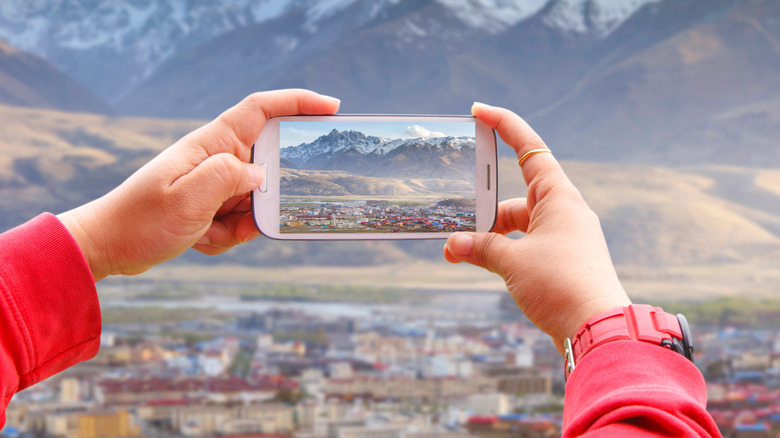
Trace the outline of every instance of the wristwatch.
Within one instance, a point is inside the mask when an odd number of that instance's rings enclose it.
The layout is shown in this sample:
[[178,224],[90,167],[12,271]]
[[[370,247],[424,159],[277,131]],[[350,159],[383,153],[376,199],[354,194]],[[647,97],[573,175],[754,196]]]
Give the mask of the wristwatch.
[[694,349],[690,329],[686,319],[682,314],[673,315],[665,312],[659,307],[647,305],[630,305],[615,308],[595,316],[588,320],[580,329],[573,340],[567,337],[564,343],[565,355],[565,376],[567,380],[579,361],[593,349],[606,343],[619,340],[630,340],[650,343],[677,352],[693,362],[692,354]]

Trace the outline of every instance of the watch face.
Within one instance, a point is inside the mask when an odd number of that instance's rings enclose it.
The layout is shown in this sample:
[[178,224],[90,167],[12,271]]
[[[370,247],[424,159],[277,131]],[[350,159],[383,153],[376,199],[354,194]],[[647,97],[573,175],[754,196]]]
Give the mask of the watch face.
[[687,358],[693,362],[693,357],[694,347],[692,341],[692,337],[689,325],[686,318],[683,314],[676,314],[677,318],[679,322],[682,334],[682,344],[683,350],[682,354]]

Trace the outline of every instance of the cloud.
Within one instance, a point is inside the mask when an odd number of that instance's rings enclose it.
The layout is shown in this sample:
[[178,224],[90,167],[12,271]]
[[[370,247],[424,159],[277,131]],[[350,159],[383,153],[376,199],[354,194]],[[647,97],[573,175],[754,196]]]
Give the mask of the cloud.
[[411,138],[428,137],[445,137],[446,135],[445,133],[437,131],[431,131],[421,126],[417,125],[408,126],[405,131],[406,136]]

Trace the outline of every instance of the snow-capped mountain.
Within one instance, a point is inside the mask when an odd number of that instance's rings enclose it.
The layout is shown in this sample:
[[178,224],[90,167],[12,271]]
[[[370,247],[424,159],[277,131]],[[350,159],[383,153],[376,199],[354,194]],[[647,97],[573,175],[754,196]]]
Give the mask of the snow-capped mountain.
[[[695,163],[765,164],[767,155],[778,163],[775,102],[780,98],[780,78],[774,41],[780,40],[780,2],[773,0],[379,0],[229,0],[218,2],[175,0],[1,0],[0,5],[0,40],[38,55],[111,104],[112,109],[121,114],[179,118],[212,118],[253,91],[293,87],[307,88],[341,98],[343,113],[465,114],[474,100],[507,107],[523,115],[562,158]],[[5,62],[0,73],[20,81],[1,84],[17,95],[22,88],[58,97],[31,74],[20,73]],[[749,127],[750,133],[741,154],[722,154],[736,143],[732,135]],[[85,108],[64,101],[55,108]]]
[[[406,17],[402,28],[396,30],[398,39],[407,44],[447,45],[466,40],[471,34],[496,35],[539,14],[546,25],[561,32],[606,36],[645,4],[661,0],[257,0],[231,0],[216,2],[194,2],[186,0],[117,0],[109,2],[97,2],[81,0],[3,0],[0,4],[0,37],[16,47],[43,57],[110,102],[115,102],[137,85],[151,78],[165,63],[221,36],[248,26],[285,22],[286,32],[257,42],[282,57],[300,50],[300,45],[313,36],[337,32],[353,34],[365,26],[379,26],[388,17],[401,11]],[[432,6],[436,8],[439,18],[432,20],[416,15],[415,11]],[[332,27],[336,21],[341,28]]]
[[413,138],[406,138],[392,139],[367,135],[362,132],[353,130],[340,131],[334,129],[328,134],[320,137],[310,143],[303,143],[297,146],[283,147],[280,152],[281,157],[302,168],[307,168],[305,164],[317,156],[334,156],[346,153],[356,153],[362,155],[373,155],[379,157],[387,155],[399,148],[410,144],[425,145],[442,151],[448,149],[460,150],[464,148],[475,148],[474,138],[468,137],[455,137],[449,136],[435,137],[429,136]]
[[390,139],[383,138],[372,136],[367,136],[361,132],[352,130],[346,131],[339,131],[334,129],[327,135],[322,136],[310,143],[303,143],[299,145],[282,148],[280,152],[281,157],[289,161],[299,167],[305,167],[305,163],[314,157],[324,155],[331,156],[342,153],[347,153],[353,151],[363,155],[369,154],[375,151],[384,144],[390,142]]
[[473,137],[428,137],[389,139],[366,135],[358,130],[339,131],[334,129],[328,134],[320,137],[312,142],[284,148],[280,152],[281,158],[295,168],[310,170],[341,170],[364,176],[381,177],[446,178],[473,180],[476,144]]

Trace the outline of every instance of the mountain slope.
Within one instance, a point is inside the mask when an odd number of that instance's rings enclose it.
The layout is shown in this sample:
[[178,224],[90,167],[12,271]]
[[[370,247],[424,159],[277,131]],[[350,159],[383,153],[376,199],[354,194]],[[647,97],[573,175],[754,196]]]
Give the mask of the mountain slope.
[[[653,166],[563,162],[564,168],[601,219],[614,260],[621,270],[657,272],[685,267],[719,266],[724,270],[737,265],[760,272],[761,266],[776,265],[780,260],[780,171],[775,170],[701,165],[678,169]],[[197,121],[164,121],[136,118],[112,117],[0,106],[0,131],[5,135],[0,150],[0,230],[16,225],[43,211],[59,212],[90,200],[106,192],[163,148],[202,123]],[[260,239],[217,259],[188,254],[182,261],[203,263],[230,262],[260,266],[315,264],[367,264],[395,262],[418,258],[441,260],[441,242],[392,243],[366,242],[338,243],[282,242]],[[450,191],[458,188],[441,186],[441,180],[374,179],[337,172],[290,169],[312,178],[315,186],[323,187],[325,180],[350,192],[399,194]],[[504,159],[499,166],[499,199],[523,196],[524,182],[514,159]]]
[[314,169],[319,167],[305,164],[316,157],[325,156],[329,159],[335,155],[353,151],[362,155],[367,155],[376,151],[381,145],[389,143],[389,139],[372,136],[368,136],[361,132],[352,130],[339,132],[337,129],[333,129],[326,135],[321,136],[309,144],[305,143],[295,146],[283,147],[280,151],[281,157],[300,167],[310,168]]
[[0,229],[4,230],[29,219],[43,211],[60,212],[79,205],[106,193],[162,149],[202,123],[191,121],[171,121],[136,118],[121,118],[90,114],[79,114],[50,110],[21,108],[0,105],[0,130],[2,137],[0,144],[0,214]]
[[57,109],[80,112],[86,112],[107,114],[112,112],[109,106],[93,93],[69,78],[48,62],[34,55],[20,51],[0,40],[0,104]]
[[530,121],[561,158],[673,164],[728,163],[747,165],[778,165],[780,161],[776,146],[780,92],[780,27],[774,17],[780,16],[780,3],[770,0],[548,0],[521,1],[389,0],[376,1],[236,0],[227,3],[150,0],[88,3],[84,2],[7,0],[0,9],[0,37],[10,38],[14,45],[39,54],[113,102],[124,113],[168,117],[213,117],[249,93],[260,89],[306,87],[342,98],[341,112],[370,113],[466,113],[474,100],[510,107]]
[[465,197],[473,196],[473,185],[464,180],[452,179],[437,179],[390,177],[366,177],[343,171],[322,171],[314,170],[282,169],[280,187],[285,196],[370,196],[399,198],[410,197],[450,197],[458,195]]
[[[780,26],[771,18],[780,15],[780,4],[767,0],[714,0],[705,3],[693,0],[612,3],[629,9],[610,22],[609,2],[562,0],[537,5],[497,26],[464,26],[465,13],[448,2],[429,1],[389,3],[379,14],[369,15],[363,2],[354,2],[335,15],[319,19],[316,34],[306,30],[306,15],[285,15],[227,33],[189,53],[174,57],[118,104],[123,111],[164,115],[214,115],[252,90],[303,86],[342,98],[342,112],[367,113],[465,113],[473,101],[484,101],[514,109],[530,121],[561,158],[668,164],[727,163],[746,165],[780,165],[780,154],[776,150],[778,118],[774,109],[780,96]],[[485,23],[486,18],[469,9],[474,22]],[[360,28],[350,23],[361,16]],[[744,143],[737,154],[727,152]],[[249,41],[267,41],[262,47]]]
[[[372,2],[342,2],[338,13],[322,16],[312,26],[306,13],[292,11],[272,19],[228,32],[189,52],[177,54],[159,68],[155,74],[118,101],[119,109],[130,113],[170,116],[210,116],[250,92],[259,89],[306,87],[343,98],[342,111],[364,113],[436,113],[463,114],[473,100],[484,100],[533,109],[547,104],[564,91],[582,70],[567,62],[569,55],[611,34],[622,22],[651,1],[613,2],[602,0],[515,2],[488,1],[475,3],[424,0],[387,2],[376,8]],[[171,84],[181,81],[189,85],[186,90]],[[160,102],[150,106],[154,95],[163,97]],[[528,34],[516,37],[518,27]],[[547,65],[567,68],[536,69]],[[532,65],[525,59],[536,59]]]
[[[613,35],[615,41],[605,40],[601,46],[629,47],[621,50],[610,49],[621,55],[582,78],[571,93],[551,107],[529,118],[562,156],[587,156],[591,159],[662,163],[709,163],[771,166],[780,165],[780,155],[777,151],[778,114],[775,109],[780,98],[780,25],[773,17],[780,16],[780,3],[756,0],[739,2],[721,1],[708,2],[708,15],[701,15],[701,1],[668,2],[644,9]],[[667,39],[647,42],[647,34],[630,34],[631,29],[648,30],[668,35]]]
[[329,134],[321,136],[314,141],[282,149],[280,153],[282,159],[299,169],[327,170],[341,170],[369,177],[415,178],[424,179],[447,179],[473,181],[476,158],[476,145],[474,139],[469,137],[424,137],[405,139],[390,139],[368,136],[361,132],[352,130],[340,132],[334,128]]
[[265,47],[281,44],[288,53],[327,34],[341,34],[342,39],[392,15],[397,8],[408,11],[434,4],[442,11],[444,20],[434,27],[412,15],[395,36],[413,44],[430,44],[432,35],[439,38],[433,44],[462,43],[477,34],[496,34],[548,8],[547,24],[566,32],[584,32],[606,35],[643,5],[659,0],[543,0],[522,1],[484,0],[470,2],[455,0],[375,0],[367,1],[345,0],[232,0],[228,2],[192,2],[184,0],[161,0],[96,2],[4,0],[0,12],[0,36],[15,46],[47,58],[68,74],[111,102],[122,97],[134,86],[150,78],[164,63],[222,35],[257,24],[274,26],[274,19],[288,23],[288,31],[278,38],[243,40],[242,50],[251,50],[250,43]]
[[[619,266],[657,269],[687,266],[717,266],[762,264],[780,257],[780,178],[777,171],[734,167],[702,166],[678,169],[639,165],[623,165],[580,162],[563,162],[564,169],[600,218],[614,262]],[[499,182],[500,199],[515,196],[523,181],[519,172],[509,174],[502,172]],[[512,169],[512,161],[505,160],[499,170]]]
[[51,0],[35,2],[20,0],[3,1],[0,11],[0,36],[15,46],[47,58],[62,70],[106,99],[111,100],[148,76],[158,64],[180,50],[185,50],[208,41],[215,36],[250,22],[255,13],[263,15],[263,5],[253,9],[251,1],[221,2],[197,2],[157,0],[147,1],[86,2],[65,0]]

